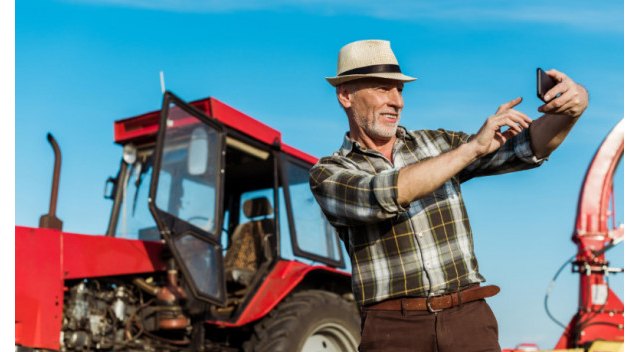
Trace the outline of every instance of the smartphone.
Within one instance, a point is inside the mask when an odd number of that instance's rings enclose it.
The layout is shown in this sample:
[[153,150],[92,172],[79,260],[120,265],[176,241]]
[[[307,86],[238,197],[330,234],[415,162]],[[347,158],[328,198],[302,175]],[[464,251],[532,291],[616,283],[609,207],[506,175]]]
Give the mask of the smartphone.
[[538,67],[536,71],[537,73],[537,94],[538,98],[544,101],[544,96],[549,90],[555,86],[557,82],[552,78],[545,73],[545,71]]

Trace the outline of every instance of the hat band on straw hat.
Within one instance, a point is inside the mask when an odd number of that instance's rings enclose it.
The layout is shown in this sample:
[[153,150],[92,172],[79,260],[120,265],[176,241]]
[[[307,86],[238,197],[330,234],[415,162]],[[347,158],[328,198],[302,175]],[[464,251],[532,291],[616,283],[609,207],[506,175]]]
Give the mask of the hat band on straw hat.
[[374,65],[362,67],[357,68],[340,73],[338,76],[343,76],[347,75],[360,74],[384,73],[401,73],[399,65],[391,64],[380,64],[378,65]]

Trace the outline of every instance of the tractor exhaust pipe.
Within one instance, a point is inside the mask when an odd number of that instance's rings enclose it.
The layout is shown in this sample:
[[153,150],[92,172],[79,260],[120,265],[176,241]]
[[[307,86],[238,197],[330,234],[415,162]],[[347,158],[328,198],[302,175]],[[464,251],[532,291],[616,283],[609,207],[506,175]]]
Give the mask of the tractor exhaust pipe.
[[39,226],[41,228],[47,228],[51,229],[62,230],[63,222],[55,216],[56,211],[60,173],[61,159],[61,154],[59,146],[57,142],[51,133],[47,133],[47,139],[51,145],[54,151],[54,168],[51,194],[50,201],[49,212],[40,217]]

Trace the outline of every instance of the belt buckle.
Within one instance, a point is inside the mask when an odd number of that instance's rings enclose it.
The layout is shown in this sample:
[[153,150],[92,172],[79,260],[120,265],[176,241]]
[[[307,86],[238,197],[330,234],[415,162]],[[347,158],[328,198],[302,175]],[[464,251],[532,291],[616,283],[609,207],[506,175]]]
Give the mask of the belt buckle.
[[444,309],[436,309],[432,308],[430,299],[428,297],[427,301],[427,305],[428,311],[432,313],[436,313],[441,311]]

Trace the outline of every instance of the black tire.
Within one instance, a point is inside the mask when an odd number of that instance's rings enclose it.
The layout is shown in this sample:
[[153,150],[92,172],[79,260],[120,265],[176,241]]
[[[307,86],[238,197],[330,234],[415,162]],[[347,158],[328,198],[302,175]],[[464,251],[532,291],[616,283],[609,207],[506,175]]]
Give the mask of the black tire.
[[329,291],[310,290],[299,292],[289,296],[255,326],[253,335],[243,346],[246,352],[315,352],[323,351],[331,352],[347,352],[356,351],[360,340],[360,319],[355,303],[347,301],[338,295]]

